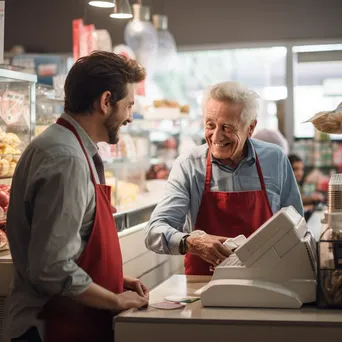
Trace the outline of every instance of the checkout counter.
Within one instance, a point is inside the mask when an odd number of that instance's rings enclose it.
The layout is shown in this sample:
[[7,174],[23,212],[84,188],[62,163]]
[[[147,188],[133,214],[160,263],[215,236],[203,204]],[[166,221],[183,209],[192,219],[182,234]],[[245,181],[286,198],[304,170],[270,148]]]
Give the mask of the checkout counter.
[[[305,342],[340,341],[342,334],[342,316],[340,310],[321,310],[312,305],[305,306],[300,309],[220,308],[212,308],[202,307],[201,300],[188,304],[183,309],[169,310],[162,310],[151,308],[143,310],[129,310],[120,314],[114,319],[115,327],[115,341],[122,342],[129,342],[138,340],[144,342],[152,341],[173,342],[178,340],[200,342],[208,341],[221,342],[233,341],[240,342],[263,341],[286,342]],[[163,301],[166,296],[174,295],[185,296],[195,296],[196,292],[210,281],[210,277],[200,276],[174,275],[150,292],[150,303]]]
[[[215,342],[226,341],[232,339],[236,341],[248,341],[252,340],[261,341],[316,341],[339,339],[342,334],[342,316],[340,311],[324,310],[317,309],[314,305],[306,304],[301,309],[232,308],[204,307],[199,299],[198,301],[187,304],[182,308],[174,310],[161,310],[150,307],[143,310],[128,310],[114,318],[116,341],[123,342],[136,340],[138,335],[140,341],[156,341],[160,339],[164,342],[173,341],[177,339],[190,339],[197,342],[215,339]],[[151,288],[155,287],[150,293],[150,303],[162,302],[166,296],[175,295],[186,296],[198,296],[197,291],[209,283],[211,277],[196,276],[174,275],[181,272],[182,256],[176,256],[158,255],[145,249],[143,238],[143,230],[145,225],[133,220],[128,224],[125,216],[123,227],[119,234],[123,254],[124,270],[126,274],[140,278]],[[311,217],[307,226],[317,240],[320,236],[322,212],[316,212]],[[10,258],[2,257],[0,261],[2,279],[7,274],[9,281],[12,271],[12,264]],[[3,313],[4,301],[8,288],[9,282],[1,289],[0,302],[0,342],[1,340],[1,317]]]
[[[150,305],[147,309],[126,311],[114,318],[115,340],[122,342],[133,341],[138,335],[140,341],[155,341],[161,339],[165,342],[178,340],[192,340],[197,342],[214,340],[215,342],[232,340],[237,341],[305,341],[340,340],[342,333],[342,316],[339,310],[318,309],[315,304],[316,276],[313,259],[316,254],[314,236],[317,240],[320,236],[322,212],[316,212],[310,219],[308,226],[294,209],[284,208],[244,242],[234,252],[244,264],[234,270],[224,262],[216,268],[213,277],[174,275],[153,290],[150,295]],[[198,297],[197,301],[185,304],[180,308],[172,310],[155,309],[153,304],[163,302],[169,297],[181,297]],[[266,259],[274,264],[270,267],[266,264]],[[277,252],[278,260],[274,261],[277,257],[271,250]]]

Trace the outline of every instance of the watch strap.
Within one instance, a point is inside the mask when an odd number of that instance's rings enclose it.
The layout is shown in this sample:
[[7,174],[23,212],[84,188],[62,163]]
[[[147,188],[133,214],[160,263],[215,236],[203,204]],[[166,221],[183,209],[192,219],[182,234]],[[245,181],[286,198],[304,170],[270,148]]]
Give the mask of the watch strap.
[[183,236],[180,243],[180,254],[185,255],[187,251],[186,240],[189,235],[188,233],[187,235]]

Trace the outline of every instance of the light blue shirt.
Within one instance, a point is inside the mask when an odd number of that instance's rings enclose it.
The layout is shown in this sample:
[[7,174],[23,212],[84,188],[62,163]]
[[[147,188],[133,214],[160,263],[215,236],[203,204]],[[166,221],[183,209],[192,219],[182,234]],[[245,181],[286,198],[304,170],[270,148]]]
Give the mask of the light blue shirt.
[[[179,245],[183,236],[189,233],[194,229],[205,185],[206,165],[208,146],[204,144],[196,147],[188,154],[180,156],[174,163],[170,173],[164,197],[155,209],[146,228],[145,237],[145,243],[147,248],[157,253],[164,254],[179,254]],[[302,216],[304,212],[301,197],[293,171],[286,155],[279,146],[253,139],[248,139],[246,143],[248,147],[247,157],[243,159],[237,168],[233,169],[212,158],[212,168],[211,191],[219,191],[228,192],[237,191],[260,190],[261,188],[256,166],[256,152],[262,170],[270,205],[274,214],[284,207],[292,205]]]

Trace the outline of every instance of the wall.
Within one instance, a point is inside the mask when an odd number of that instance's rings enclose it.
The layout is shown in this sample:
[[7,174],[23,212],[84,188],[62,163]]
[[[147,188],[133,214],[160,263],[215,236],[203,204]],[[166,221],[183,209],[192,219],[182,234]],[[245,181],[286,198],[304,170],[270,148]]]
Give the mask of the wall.
[[[150,6],[153,12],[166,13],[169,17],[169,28],[174,35],[179,46],[184,46],[206,44],[224,44],[238,42],[247,42],[324,39],[342,39],[342,23],[341,19],[342,7],[342,0],[206,0],[144,0],[143,3]],[[5,49],[9,48],[15,44],[22,44],[26,46],[28,51],[39,52],[72,52],[71,19],[84,16],[86,23],[94,23],[98,29],[108,29],[115,44],[123,42],[123,33],[125,21],[109,19],[110,10],[94,8],[87,5],[87,0],[7,0],[6,5],[5,32]]]

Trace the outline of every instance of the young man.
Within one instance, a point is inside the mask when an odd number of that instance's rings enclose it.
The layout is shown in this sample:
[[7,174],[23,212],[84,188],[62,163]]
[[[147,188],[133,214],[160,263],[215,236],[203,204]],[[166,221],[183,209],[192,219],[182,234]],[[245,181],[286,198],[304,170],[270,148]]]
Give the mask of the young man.
[[303,215],[303,209],[297,185],[290,163],[281,148],[275,145],[251,139],[257,122],[258,103],[256,94],[236,83],[228,82],[214,85],[205,96],[203,106],[205,134],[207,144],[196,147],[188,154],[180,157],[173,165],[168,181],[165,197],[157,206],[153,213],[147,228],[145,243],[148,248],[158,253],[173,254],[187,254],[185,258],[185,273],[191,275],[211,275],[211,269],[225,259],[232,252],[222,244],[229,237],[235,237],[241,234],[249,236],[276,212],[283,207],[293,205],[299,213]]
[[145,79],[145,69],[133,61],[109,52],[95,52],[89,56],[80,58],[70,70],[65,83],[65,112],[58,121],[30,143],[18,164],[13,180],[7,222],[7,229],[14,266],[14,285],[6,307],[5,329],[9,339],[23,341],[108,341],[113,341],[112,320],[113,314],[129,308],[138,308],[148,304],[148,289],[138,280],[123,276],[121,252],[110,200],[110,187],[105,185],[103,165],[95,144],[102,141],[112,144],[118,143],[120,127],[132,122],[132,107],[134,103],[134,84]]

